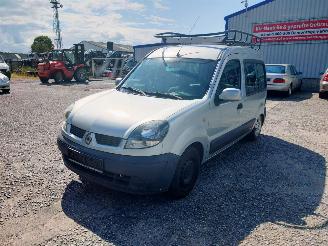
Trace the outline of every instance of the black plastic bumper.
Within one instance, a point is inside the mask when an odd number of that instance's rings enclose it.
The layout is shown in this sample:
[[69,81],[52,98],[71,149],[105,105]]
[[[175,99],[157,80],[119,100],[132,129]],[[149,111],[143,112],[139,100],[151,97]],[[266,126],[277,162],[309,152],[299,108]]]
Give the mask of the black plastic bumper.
[[[85,147],[75,143],[59,134],[57,141],[59,148],[62,153],[64,162],[67,167],[74,172],[87,179],[98,184],[105,186],[111,189],[134,194],[153,194],[167,191],[173,178],[179,156],[172,154],[166,154],[155,156],[140,157],[138,156],[126,156],[109,153],[91,149]],[[79,155],[83,156],[83,165],[80,161],[79,156],[75,155]],[[74,158],[71,154],[72,150],[74,153]]]

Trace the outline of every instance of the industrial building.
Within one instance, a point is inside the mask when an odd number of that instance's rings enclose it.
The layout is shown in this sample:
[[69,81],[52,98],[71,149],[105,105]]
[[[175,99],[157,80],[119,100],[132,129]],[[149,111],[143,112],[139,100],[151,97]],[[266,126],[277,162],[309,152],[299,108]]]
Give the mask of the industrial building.
[[[255,34],[263,39],[261,50],[265,63],[287,63],[294,64],[298,70],[303,73],[304,81],[303,87],[307,90],[317,91],[319,86],[318,81],[321,72],[325,71],[328,66],[328,0],[266,0],[264,1],[227,16],[224,18],[226,22],[226,30],[238,30]],[[154,49],[164,44],[152,44],[148,45],[134,46],[135,58],[139,60],[149,52]]]
[[110,42],[105,43],[105,42],[86,41],[82,41],[78,44],[83,44],[85,48],[85,50],[92,50],[99,51],[106,54],[110,49],[110,51],[114,51],[133,52],[133,50],[132,46],[128,45],[126,45]]
[[328,0],[267,0],[238,12],[232,14],[225,17],[226,25],[226,30],[235,29],[255,34],[264,40],[261,49],[265,63],[285,63],[294,64],[299,71],[303,73],[304,81],[304,88],[310,90],[317,91],[319,85],[317,82],[321,72],[324,72],[328,65]]

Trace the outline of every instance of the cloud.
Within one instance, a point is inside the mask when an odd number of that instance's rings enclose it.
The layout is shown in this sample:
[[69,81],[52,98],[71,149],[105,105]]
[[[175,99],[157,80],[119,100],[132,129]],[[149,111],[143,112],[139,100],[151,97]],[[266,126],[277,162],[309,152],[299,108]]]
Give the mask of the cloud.
[[165,4],[163,4],[162,0],[153,0],[153,4],[156,9],[162,10],[166,10],[168,9],[168,5],[167,7]]
[[146,18],[150,21],[151,24],[160,25],[171,25],[176,22],[172,19],[162,17],[153,15],[150,16]]
[[[139,0],[111,0],[110,2],[101,0],[60,0],[64,7],[59,11],[64,47],[70,47],[74,44],[83,40],[102,41],[104,42],[109,41],[119,42],[127,44],[138,44],[152,42],[156,40],[152,36],[157,33],[165,30],[163,23],[173,23],[173,20],[153,15],[151,15],[153,8],[151,4],[145,4]],[[18,0],[14,1],[10,0],[1,0],[0,11],[0,51],[23,52],[29,52],[34,38],[39,35],[48,35],[53,39],[52,21],[53,13],[49,1],[43,0]],[[157,8],[167,8],[159,1],[153,1]]]

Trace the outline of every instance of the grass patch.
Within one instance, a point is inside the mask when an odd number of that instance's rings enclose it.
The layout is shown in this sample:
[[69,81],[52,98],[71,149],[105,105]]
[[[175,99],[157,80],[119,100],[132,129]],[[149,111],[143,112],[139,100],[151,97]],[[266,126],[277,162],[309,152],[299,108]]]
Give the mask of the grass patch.
[[37,72],[36,68],[28,66],[23,66],[25,67],[20,67],[14,70],[12,74],[12,79],[26,79],[37,78]]

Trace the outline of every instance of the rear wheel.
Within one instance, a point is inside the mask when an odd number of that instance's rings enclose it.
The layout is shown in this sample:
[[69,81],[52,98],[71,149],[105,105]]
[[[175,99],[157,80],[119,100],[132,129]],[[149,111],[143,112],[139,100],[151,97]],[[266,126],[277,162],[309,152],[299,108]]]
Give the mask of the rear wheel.
[[298,91],[301,91],[303,82],[301,79],[300,84],[298,88]]
[[3,93],[8,94],[10,93],[10,89],[3,89]]
[[42,83],[48,83],[49,79],[47,78],[42,78],[40,77],[41,84]]
[[254,126],[251,132],[247,137],[249,140],[253,141],[257,140],[261,133],[262,126],[263,124],[262,117],[260,117],[256,119]]
[[87,79],[87,73],[86,69],[82,68],[78,68],[80,69],[77,69],[74,75],[74,79],[78,82],[83,83],[85,83]]
[[285,96],[287,97],[291,96],[293,91],[292,89],[292,85],[291,83],[290,87],[289,87],[287,92],[285,92]]
[[319,92],[319,98],[322,99],[327,99],[328,97],[328,92]]
[[60,83],[64,81],[64,76],[62,72],[61,71],[57,71],[54,75],[54,79],[56,83]]
[[168,192],[170,196],[177,199],[185,197],[191,192],[195,185],[199,174],[200,165],[201,159],[198,150],[194,147],[189,147],[183,154],[180,158],[175,173],[174,177],[172,181]]

